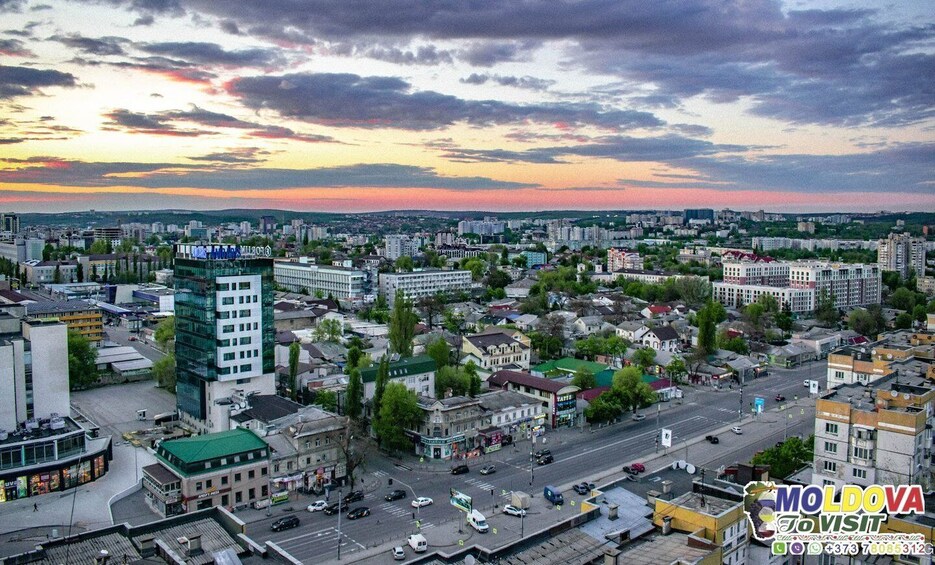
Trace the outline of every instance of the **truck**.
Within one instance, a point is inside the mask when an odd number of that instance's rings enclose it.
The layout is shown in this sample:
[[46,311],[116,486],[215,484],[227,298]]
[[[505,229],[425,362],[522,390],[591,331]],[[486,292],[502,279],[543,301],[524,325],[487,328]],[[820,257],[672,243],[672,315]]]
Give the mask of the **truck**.
[[564,505],[564,500],[563,496],[561,492],[558,488],[554,486],[549,485],[544,487],[543,496],[544,494],[545,499],[552,503],[554,505]]
[[467,516],[467,523],[480,533],[487,533],[489,530],[489,526],[484,515],[474,508]]
[[527,493],[519,491],[513,491],[511,494],[511,504],[516,507],[524,510],[530,508],[530,497]]

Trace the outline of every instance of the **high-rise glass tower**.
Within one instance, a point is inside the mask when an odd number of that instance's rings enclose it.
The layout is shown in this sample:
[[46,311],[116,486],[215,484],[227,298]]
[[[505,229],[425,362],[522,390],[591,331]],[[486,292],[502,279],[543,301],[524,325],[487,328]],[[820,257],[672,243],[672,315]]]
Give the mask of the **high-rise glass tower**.
[[180,244],[176,246],[174,272],[176,329],[177,405],[184,420],[205,432],[229,430],[229,409],[232,404],[251,394],[275,394],[275,385],[273,295],[273,264],[269,247],[243,247],[231,245]]

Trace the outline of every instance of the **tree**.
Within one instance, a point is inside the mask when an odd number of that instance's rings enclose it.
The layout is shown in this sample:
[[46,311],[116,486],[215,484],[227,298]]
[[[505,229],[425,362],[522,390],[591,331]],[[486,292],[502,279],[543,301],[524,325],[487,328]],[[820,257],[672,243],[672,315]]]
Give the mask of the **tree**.
[[915,304],[915,293],[905,287],[898,287],[889,298],[890,304],[895,308],[900,310],[911,311]]
[[96,382],[98,378],[98,373],[96,365],[97,351],[88,339],[76,331],[68,330],[67,339],[70,389],[74,390],[86,387]]
[[502,289],[513,281],[511,278],[504,270],[496,269],[490,272],[487,278],[487,283],[491,288],[498,289]]
[[169,316],[158,323],[153,334],[154,338],[163,350],[168,350],[168,344],[175,339],[175,316]]
[[877,326],[876,321],[868,310],[860,309],[855,309],[848,314],[848,325],[850,329],[864,336],[874,336],[882,330]]
[[770,465],[770,475],[779,478],[785,478],[813,460],[814,454],[814,434],[804,442],[797,437],[790,437],[777,446],[767,448],[753,457],[751,463],[757,465]]
[[441,368],[436,372],[435,383],[435,396],[438,398],[445,398],[450,389],[452,396],[458,396],[467,395],[470,389],[469,377],[465,372],[463,368],[450,366],[446,366]]
[[675,357],[666,365],[665,370],[666,374],[674,384],[678,384],[681,382],[681,378],[688,372],[684,361],[678,357]]
[[336,412],[337,406],[337,396],[334,391],[326,390],[320,390],[316,392],[314,399],[313,404],[319,406],[324,410],[331,412]]
[[676,279],[674,283],[675,288],[689,307],[697,307],[703,305],[709,300],[711,289],[711,285],[709,280],[703,277],[697,276],[689,276]]
[[518,255],[513,258],[511,262],[514,267],[521,268],[527,268],[527,257],[524,255]]
[[712,301],[697,312],[696,321],[699,330],[698,337],[698,349],[706,354],[710,354],[714,352],[716,348],[716,331],[717,317],[718,313],[715,305],[720,306],[720,304]]
[[357,367],[363,354],[360,348],[356,344],[351,346],[348,350],[346,357],[345,373],[349,373],[352,368]]
[[642,381],[642,374],[637,367],[630,366],[617,371],[613,377],[611,390],[623,409],[635,412],[641,407],[651,404],[656,397],[655,393],[649,385]]
[[56,284],[60,284],[62,281],[61,273],[60,264],[56,264],[55,268],[53,272],[53,283]]
[[912,316],[914,320],[921,322],[926,322],[926,307],[924,303],[917,303],[912,310]]
[[379,413],[374,423],[374,430],[382,446],[392,452],[404,451],[412,447],[412,443],[406,434],[406,430],[416,429],[422,423],[423,413],[418,404],[415,394],[404,385],[400,383],[393,382],[388,384],[384,393]]
[[175,392],[176,382],[176,361],[174,355],[170,354],[154,362],[152,369],[152,374],[159,386],[170,392]]
[[450,362],[451,348],[445,340],[441,336],[428,344],[426,348],[426,354],[434,360],[438,369],[447,366]]
[[359,422],[362,412],[363,390],[363,384],[361,378],[360,370],[355,367],[350,370],[349,375],[348,385],[346,390],[344,412],[352,421]]
[[610,421],[618,417],[622,413],[622,408],[619,403],[614,394],[610,392],[604,392],[599,395],[589,403],[589,406],[585,409],[584,414],[589,423],[601,423]]
[[791,313],[786,305],[779,313],[775,314],[775,319],[774,319],[776,326],[786,334],[792,330],[793,326],[793,319]]
[[564,343],[564,319],[560,316],[555,314],[551,314],[539,320],[537,327],[544,339],[540,341],[539,353],[544,357],[551,357],[554,351],[556,355],[559,354]]
[[765,313],[775,313],[780,310],[779,305],[777,299],[773,295],[764,293],[757,298],[756,303],[762,306]]
[[289,380],[290,386],[292,393],[292,399],[297,401],[299,392],[298,373],[298,368],[300,352],[300,345],[298,341],[293,341],[289,347],[289,360],[288,358]]
[[906,312],[901,312],[894,320],[894,327],[897,329],[907,329],[911,328],[913,320],[912,315]]
[[411,272],[414,267],[413,259],[409,256],[401,256],[395,260],[395,264],[396,270],[400,272]]
[[472,274],[472,278],[475,282],[481,279],[486,269],[486,264],[482,259],[476,257],[465,259],[461,265],[462,269],[470,271]]
[[374,395],[372,401],[372,413],[375,417],[380,411],[381,404],[389,379],[389,359],[384,355],[380,360],[375,378],[375,382]]
[[351,491],[356,483],[355,472],[358,468],[362,466],[366,458],[365,444],[360,438],[363,434],[356,422],[351,421],[344,434],[343,441],[337,442],[345,463],[346,472],[349,479]]
[[415,327],[418,321],[418,317],[413,310],[412,302],[406,299],[401,290],[397,292],[389,322],[388,335],[391,350],[403,357],[412,357],[412,343],[415,333]]
[[85,282],[84,279],[84,271],[83,264],[79,262],[77,265],[76,270],[76,274],[77,282]]
[[335,343],[339,343],[343,333],[343,326],[339,320],[332,318],[326,318],[319,321],[315,329],[315,339],[318,341],[322,341]]
[[639,367],[642,372],[646,373],[651,366],[655,363],[656,351],[649,347],[645,347],[636,350],[634,353],[633,358],[634,363]]
[[571,382],[572,385],[577,387],[582,390],[589,390],[595,388],[597,385],[596,377],[590,370],[585,367],[581,367],[576,372]]
[[840,315],[835,304],[833,295],[824,289],[819,294],[816,306],[815,315],[818,322],[825,326],[832,326],[840,321]]
[[441,293],[421,298],[418,303],[420,309],[424,312],[428,327],[431,329],[434,327],[435,321],[438,316],[443,313],[445,304],[445,297]]
[[743,311],[743,318],[749,330],[749,332],[754,339],[761,339],[764,334],[767,323],[766,321],[768,316],[766,307],[757,301],[746,306]]

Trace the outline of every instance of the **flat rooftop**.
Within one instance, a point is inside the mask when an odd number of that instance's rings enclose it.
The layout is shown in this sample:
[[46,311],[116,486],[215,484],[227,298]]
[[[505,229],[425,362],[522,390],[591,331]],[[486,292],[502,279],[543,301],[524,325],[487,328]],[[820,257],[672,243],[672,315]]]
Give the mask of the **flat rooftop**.
[[689,534],[673,531],[668,535],[657,534],[637,541],[624,547],[624,551],[619,556],[619,563],[625,563],[629,565],[656,565],[662,563],[695,563],[712,553],[712,550],[689,546]]
[[60,429],[51,429],[50,418],[37,419],[38,428],[27,430],[22,422],[15,430],[9,430],[7,439],[0,441],[0,446],[44,439],[50,439],[84,429],[68,416],[61,416],[64,427]]
[[722,499],[711,495],[703,496],[699,493],[689,492],[677,497],[668,503],[670,505],[683,507],[709,516],[716,517],[740,505],[741,503],[734,501]]

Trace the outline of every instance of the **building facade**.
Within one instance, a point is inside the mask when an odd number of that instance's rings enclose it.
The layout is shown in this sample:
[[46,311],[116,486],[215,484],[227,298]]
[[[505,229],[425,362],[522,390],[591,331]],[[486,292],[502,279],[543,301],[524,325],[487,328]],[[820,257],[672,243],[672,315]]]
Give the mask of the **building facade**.
[[477,432],[489,424],[479,399],[458,396],[442,399],[419,397],[419,406],[423,412],[423,420],[419,430],[412,430],[410,435],[416,440],[416,454],[433,459],[446,459],[461,458],[477,447]]
[[324,296],[330,295],[337,299],[358,300],[363,298],[366,274],[360,270],[343,267],[310,264],[305,262],[288,262],[276,261],[274,265],[274,276],[276,283],[292,292],[308,294],[320,294]]
[[908,279],[913,274],[919,277],[925,276],[925,239],[920,237],[913,237],[907,233],[901,234],[891,234],[885,239],[878,240],[878,265],[881,270],[898,272],[903,279]]
[[273,289],[273,266],[269,248],[240,248],[236,246],[207,246],[185,244],[177,245],[174,271],[176,332],[177,400],[183,419],[200,430],[210,432],[230,429],[228,404],[234,394],[274,394],[275,388]]
[[502,370],[491,375],[487,382],[491,387],[516,392],[535,399],[542,405],[544,415],[543,424],[548,424],[551,428],[564,427],[573,427],[577,420],[576,393],[580,391],[579,387],[548,378],[538,377],[523,372]]
[[643,266],[643,260],[638,252],[617,248],[610,248],[607,252],[607,268],[609,272],[614,272],[625,269],[638,270],[642,270]]
[[486,372],[491,373],[510,366],[527,370],[529,369],[530,347],[517,338],[503,333],[484,333],[479,335],[466,336],[462,337],[462,355],[474,355],[478,359],[480,369]]
[[472,282],[471,272],[464,270],[421,270],[405,273],[380,273],[379,278],[380,293],[385,296],[390,308],[394,304],[397,291],[401,291],[407,299],[414,300],[424,297],[463,291],[470,291]]
[[29,317],[46,320],[58,320],[66,324],[69,330],[79,333],[94,344],[98,344],[104,339],[103,320],[102,311],[99,307],[83,300],[54,301],[27,304],[27,313]]
[[[435,376],[437,369],[435,361],[429,355],[420,355],[389,362],[389,382],[396,382],[404,385],[418,397],[435,397]],[[368,368],[364,368],[360,372],[364,390],[363,399],[365,403],[373,399],[375,392],[375,386],[379,362]]]

